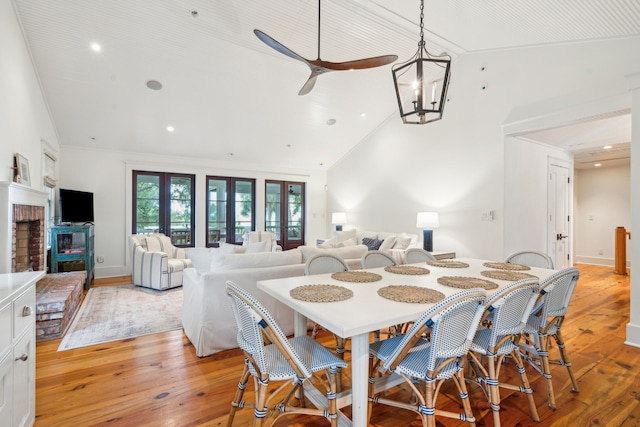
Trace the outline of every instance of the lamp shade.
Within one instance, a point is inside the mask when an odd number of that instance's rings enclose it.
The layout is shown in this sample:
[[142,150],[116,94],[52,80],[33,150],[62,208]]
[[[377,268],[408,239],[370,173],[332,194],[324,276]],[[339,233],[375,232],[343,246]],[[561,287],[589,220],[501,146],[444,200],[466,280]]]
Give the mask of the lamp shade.
[[332,213],[332,222],[330,222],[334,225],[342,225],[346,223],[347,222],[346,213],[344,212],[336,212]]
[[437,212],[419,212],[417,215],[417,222],[415,227],[425,229],[433,229],[439,227],[439,218]]

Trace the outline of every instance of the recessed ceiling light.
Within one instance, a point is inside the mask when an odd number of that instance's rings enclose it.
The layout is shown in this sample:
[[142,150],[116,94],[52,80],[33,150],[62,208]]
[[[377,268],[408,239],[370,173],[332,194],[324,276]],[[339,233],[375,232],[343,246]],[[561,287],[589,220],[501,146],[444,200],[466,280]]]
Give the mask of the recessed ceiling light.
[[92,141],[95,141],[96,139],[97,138],[93,136],[89,136],[88,139]]
[[229,152],[228,155],[230,156],[234,156],[234,153],[233,152]]
[[598,163],[594,164],[594,167],[600,167],[603,165],[601,163]]
[[150,89],[155,90],[161,90],[163,86],[159,81],[155,80],[149,80],[146,82],[146,86]]
[[365,116],[366,118],[366,113],[364,112],[363,112],[359,115],[364,118]]
[[93,42],[95,43],[91,43],[91,49],[96,52],[100,52],[102,48],[100,44]]
[[332,118],[327,120],[326,124],[332,126],[330,125],[334,125],[336,123],[336,119]]
[[610,149],[613,147],[611,145],[607,145],[602,148],[604,149]]
[[287,144],[286,146],[287,148],[291,148],[293,146],[291,144]]
[[169,132],[172,132],[176,129],[172,126],[167,126],[166,130]]

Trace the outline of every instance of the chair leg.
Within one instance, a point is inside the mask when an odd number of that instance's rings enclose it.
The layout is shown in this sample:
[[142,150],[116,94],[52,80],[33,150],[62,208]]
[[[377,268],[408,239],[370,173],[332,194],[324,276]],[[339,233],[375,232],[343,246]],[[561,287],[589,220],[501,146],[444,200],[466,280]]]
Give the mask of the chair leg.
[[337,405],[336,401],[337,379],[338,375],[336,374],[337,368],[332,366],[329,370],[329,389],[327,394],[328,404],[328,414],[331,425],[331,427],[337,427]]
[[238,389],[237,389],[233,400],[231,405],[231,409],[228,418],[227,423],[227,427],[231,427],[234,419],[235,414],[242,401],[243,396],[250,373],[246,363],[240,380],[238,384]]
[[561,359],[561,364],[566,367],[572,384],[572,392],[579,392],[578,385],[573,373],[572,366],[568,354],[566,350],[564,341],[561,334],[560,330],[559,328],[554,336],[553,336],[558,346],[559,351]]
[[539,345],[538,352],[541,362],[541,367],[543,375],[546,380],[548,395],[548,404],[552,409],[556,409],[555,399],[552,380],[552,376],[550,370],[550,366],[548,354],[548,348],[549,336],[539,336]]
[[464,377],[464,371],[461,369],[452,377],[457,386],[459,391],[467,422],[468,422],[470,427],[475,427],[475,420],[469,400],[468,391],[466,387],[466,383]]
[[[435,388],[438,381],[432,380],[428,380],[425,385],[425,410],[420,412],[423,424],[423,427],[436,427],[435,418]],[[432,372],[429,372],[427,377],[431,377]]]
[[541,421],[540,420],[535,403],[533,396],[532,390],[525,371],[524,362],[517,348],[511,353],[515,364],[520,376],[522,388],[527,397],[531,411],[532,419],[537,422]]
[[[344,355],[345,349],[346,339],[343,338],[336,335],[334,335],[336,342],[336,348],[335,348],[337,356],[344,361]],[[338,371],[336,376],[337,380],[337,392],[342,392],[342,368],[337,368]]]
[[262,427],[268,411],[265,405],[267,397],[268,378],[263,380],[264,379],[257,379],[256,396],[256,404],[254,410],[254,420],[253,427]]
[[499,358],[496,358],[494,354],[489,354],[487,358],[488,371],[487,383],[489,390],[489,395],[490,405],[493,413],[494,427],[501,427],[500,416],[500,400],[499,383],[496,370],[496,363],[498,363],[503,359]]

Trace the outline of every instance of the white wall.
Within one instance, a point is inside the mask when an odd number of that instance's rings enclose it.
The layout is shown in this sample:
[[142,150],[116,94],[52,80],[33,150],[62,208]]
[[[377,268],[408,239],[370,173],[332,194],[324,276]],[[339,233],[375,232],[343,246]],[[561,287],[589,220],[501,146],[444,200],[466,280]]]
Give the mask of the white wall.
[[572,156],[562,150],[514,137],[505,137],[505,179],[504,183],[505,193],[504,203],[505,215],[504,255],[523,250],[536,250],[552,255],[548,249],[547,193],[548,181],[548,163],[550,158],[572,162]]
[[95,255],[104,258],[104,263],[96,264],[96,278],[131,274],[127,255],[128,245],[127,237],[132,230],[132,170],[139,170],[196,174],[196,246],[205,246],[206,213],[206,175],[230,176],[256,179],[256,225],[259,230],[264,230],[264,197],[265,179],[301,181],[306,183],[306,198],[307,216],[306,241],[315,245],[315,239],[326,236],[326,193],[325,189],[326,177],[324,172],[311,172],[296,170],[270,170],[267,165],[262,167],[199,159],[156,156],[151,154],[129,153],[63,147],[61,165],[60,187],[93,192],[95,217]]
[[58,139],[44,99],[39,84],[19,23],[10,0],[0,0],[0,141],[0,181],[11,181],[13,177],[12,172],[14,154],[19,153],[29,160],[31,187],[38,189],[43,189],[41,164],[43,139],[48,143],[50,151],[59,151]]
[[[440,228],[434,231],[434,247],[438,250],[454,250],[460,256],[502,259],[510,247],[526,247],[529,238],[520,230],[545,229],[534,218],[521,217],[519,212],[508,213],[505,204],[505,181],[525,172],[533,174],[520,178],[526,183],[546,179],[546,153],[536,153],[537,158],[545,157],[543,169],[538,169],[536,160],[520,154],[520,163],[507,172],[505,153],[505,125],[622,93],[629,93],[624,75],[640,69],[640,38],[590,43],[580,43],[460,55],[452,66],[452,83],[443,120],[421,126],[403,125],[396,112],[328,172],[329,211],[346,211],[351,226],[365,229],[416,232],[415,219],[417,211],[440,211]],[[533,196],[524,190],[518,200],[508,198],[510,206]],[[482,212],[494,209],[494,221],[482,221]],[[481,89],[486,83],[488,90]]]
[[[631,192],[630,165],[625,166],[583,169],[575,171],[575,197],[576,203],[574,213],[575,221],[574,226],[575,262],[613,266],[615,257],[615,227],[622,226],[631,231]],[[627,250],[627,260],[630,260],[631,246],[627,238],[625,245]]]

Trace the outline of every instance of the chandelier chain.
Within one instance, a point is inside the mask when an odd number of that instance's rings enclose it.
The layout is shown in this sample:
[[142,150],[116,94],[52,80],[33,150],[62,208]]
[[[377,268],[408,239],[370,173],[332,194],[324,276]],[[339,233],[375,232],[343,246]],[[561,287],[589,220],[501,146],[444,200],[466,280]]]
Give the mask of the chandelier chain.
[[424,38],[424,22],[423,24],[424,16],[424,0],[421,0],[420,11],[420,39],[419,46],[423,46],[425,45]]

